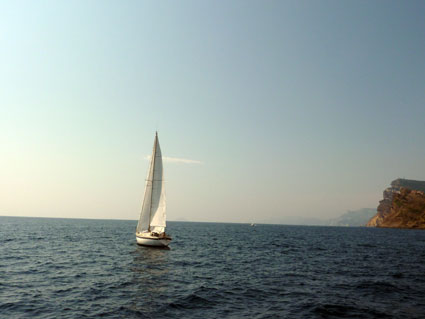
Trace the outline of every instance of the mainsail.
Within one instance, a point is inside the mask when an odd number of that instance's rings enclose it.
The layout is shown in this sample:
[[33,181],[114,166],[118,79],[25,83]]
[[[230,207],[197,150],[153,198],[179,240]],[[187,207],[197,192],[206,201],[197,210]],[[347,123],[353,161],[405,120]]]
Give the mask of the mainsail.
[[149,171],[148,172],[145,188],[144,198],[140,218],[137,227],[137,232],[144,232],[148,231],[152,232],[161,233],[165,232],[166,222],[166,211],[165,192],[163,178],[163,172],[162,157],[157,132],[155,138]]

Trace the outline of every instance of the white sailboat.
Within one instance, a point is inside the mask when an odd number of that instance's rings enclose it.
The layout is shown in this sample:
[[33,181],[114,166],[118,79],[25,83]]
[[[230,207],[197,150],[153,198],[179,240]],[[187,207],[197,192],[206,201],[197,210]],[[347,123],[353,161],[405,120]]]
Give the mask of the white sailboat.
[[136,231],[136,236],[137,244],[141,245],[163,247],[168,246],[172,238],[165,233],[166,223],[166,208],[165,193],[163,177],[163,172],[162,157],[157,133],[156,132],[154,143],[152,156],[145,187],[143,203],[141,212]]

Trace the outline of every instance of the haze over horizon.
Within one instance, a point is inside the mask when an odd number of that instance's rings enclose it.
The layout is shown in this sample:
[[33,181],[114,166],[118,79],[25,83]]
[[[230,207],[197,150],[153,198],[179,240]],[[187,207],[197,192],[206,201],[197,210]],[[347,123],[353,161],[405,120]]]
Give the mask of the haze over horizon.
[[164,159],[167,199],[167,219],[174,220],[240,222],[278,221],[293,216],[322,219],[336,217],[350,210],[377,206],[383,191],[396,177],[425,180],[425,1],[234,1],[228,2],[198,1],[124,1],[10,1],[0,3],[0,64],[0,215],[15,216],[120,219],[138,219],[154,136],[157,129]]

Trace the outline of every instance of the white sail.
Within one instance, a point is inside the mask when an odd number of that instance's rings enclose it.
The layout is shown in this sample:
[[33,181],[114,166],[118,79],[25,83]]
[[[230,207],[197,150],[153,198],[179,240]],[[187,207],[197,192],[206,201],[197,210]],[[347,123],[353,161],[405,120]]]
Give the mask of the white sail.
[[163,172],[162,157],[157,134],[156,133],[152,156],[145,187],[144,198],[140,218],[137,227],[137,232],[145,232],[147,231],[161,233],[165,232],[166,222],[166,211],[165,192],[163,178]]

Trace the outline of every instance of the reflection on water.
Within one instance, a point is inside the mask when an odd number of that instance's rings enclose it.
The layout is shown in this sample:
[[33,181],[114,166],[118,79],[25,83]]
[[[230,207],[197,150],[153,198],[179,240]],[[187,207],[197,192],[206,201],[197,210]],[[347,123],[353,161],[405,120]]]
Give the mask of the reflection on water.
[[158,310],[155,305],[157,305],[159,300],[167,297],[169,282],[168,274],[170,270],[169,257],[169,253],[170,249],[161,249],[141,246],[137,246],[133,253],[134,258],[131,269],[133,274],[132,277],[132,281],[135,288],[133,304],[133,310],[137,310],[146,313],[152,313]]

